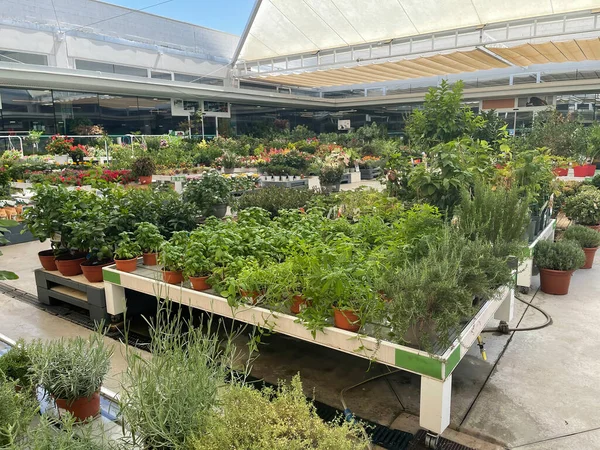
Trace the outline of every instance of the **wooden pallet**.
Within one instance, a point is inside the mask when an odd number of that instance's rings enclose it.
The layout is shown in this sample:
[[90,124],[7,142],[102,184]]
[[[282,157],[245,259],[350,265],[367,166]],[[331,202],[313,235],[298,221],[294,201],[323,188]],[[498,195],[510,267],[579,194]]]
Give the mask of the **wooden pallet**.
[[82,275],[67,277],[63,276],[58,272],[41,269],[35,269],[35,276],[39,302],[48,305],[54,305],[58,302],[67,303],[88,310],[91,320],[97,320],[110,319],[106,309],[106,299],[104,285],[102,282],[98,283],[91,283]]

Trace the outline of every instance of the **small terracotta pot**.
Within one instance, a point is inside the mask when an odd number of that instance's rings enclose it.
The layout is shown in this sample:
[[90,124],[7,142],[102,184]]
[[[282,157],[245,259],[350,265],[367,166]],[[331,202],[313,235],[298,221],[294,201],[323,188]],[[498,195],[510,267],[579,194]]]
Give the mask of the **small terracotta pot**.
[[97,417],[100,413],[100,397],[98,391],[92,395],[92,398],[80,398],[69,404],[65,399],[55,399],[56,405],[60,408],[70,412],[75,418],[77,422],[82,422],[91,417]]
[[139,183],[143,185],[151,184],[152,180],[152,176],[141,176],[137,179],[139,179]]
[[335,327],[350,331],[357,332],[360,328],[360,319],[353,311],[349,310],[341,310],[337,308],[334,308],[334,323]]
[[164,282],[171,284],[177,285],[182,283],[184,279],[181,271],[168,271],[164,270],[163,273],[163,278]]
[[242,297],[252,301],[251,302],[254,306],[257,302],[260,294],[258,291],[253,291],[251,292],[243,290],[239,290]]
[[43,268],[48,271],[57,271],[58,269],[56,265],[55,258],[53,250],[46,250],[38,253],[38,257]]
[[109,265],[113,264],[113,261],[109,261],[103,264],[98,264],[94,265],[88,264],[88,261],[84,261],[81,265],[81,267],[83,274],[89,282],[103,282],[103,273],[102,268]]
[[132,259],[122,260],[116,259],[115,262],[117,270],[119,270],[125,272],[132,272],[136,270],[137,266],[137,257]]
[[150,266],[156,266],[157,264],[157,253],[143,253],[143,265]]
[[54,259],[58,270],[63,276],[74,276],[78,275],[82,273],[81,265],[86,259],[84,256],[79,258],[71,259]]
[[299,314],[309,303],[306,298],[305,298],[301,295],[295,295],[293,298],[293,302],[290,308],[290,311],[294,314]]
[[200,277],[191,277],[190,275],[189,279],[193,289],[198,291],[202,291],[210,289],[211,287],[207,282],[208,276]]
[[568,294],[571,278],[575,270],[567,271],[562,271],[540,268],[540,278],[541,290],[546,293],[554,295],[564,295]]
[[587,227],[595,230],[596,231],[600,232],[600,225],[588,225]]
[[575,166],[573,167],[574,171],[574,176],[577,177],[586,177],[588,174],[588,170],[587,166]]
[[598,248],[599,247],[595,247],[591,248],[583,248],[586,257],[586,261],[584,265],[583,264],[582,269],[591,269],[593,265],[595,255]]
[[557,176],[567,176],[568,174],[568,168],[555,168],[553,171],[553,173]]

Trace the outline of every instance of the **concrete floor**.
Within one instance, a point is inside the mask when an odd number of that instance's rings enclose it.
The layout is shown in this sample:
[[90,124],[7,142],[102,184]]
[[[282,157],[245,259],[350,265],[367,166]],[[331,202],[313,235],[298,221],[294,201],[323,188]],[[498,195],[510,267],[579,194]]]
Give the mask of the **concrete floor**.
[[[595,356],[600,329],[594,321],[600,314],[600,287],[597,283],[600,273],[600,257],[592,270],[578,270],[573,277],[570,294],[566,296],[551,296],[537,291],[538,276],[534,280],[530,295],[519,295],[548,311],[554,324],[541,330],[498,335],[489,332],[484,335],[488,359],[483,361],[476,346],[472,348],[455,370],[453,378],[451,428],[444,433],[445,437],[478,449],[514,448],[527,450],[582,449],[600,449],[600,414],[597,407],[600,391],[597,374],[600,370],[600,361]],[[318,400],[341,409],[340,391],[363,380],[388,371],[387,367],[345,354],[282,336],[264,336],[260,354],[253,363],[252,373],[271,382],[290,379],[295,373],[300,373],[307,393]],[[418,431],[419,392],[419,377],[403,371],[364,385],[345,394],[346,405],[359,417],[410,432]],[[88,330],[14,299],[0,295],[0,332],[12,338],[48,338],[89,334]],[[29,292],[36,293],[32,270],[38,266],[36,252],[48,246],[35,242],[1,248],[5,256],[0,257],[0,266],[17,272],[21,278],[9,283]],[[524,327],[543,323],[545,317],[517,300],[515,317],[510,325]],[[126,365],[119,345],[110,340],[116,347],[113,366],[105,387],[118,391],[120,375]],[[497,325],[492,319],[490,327]]]

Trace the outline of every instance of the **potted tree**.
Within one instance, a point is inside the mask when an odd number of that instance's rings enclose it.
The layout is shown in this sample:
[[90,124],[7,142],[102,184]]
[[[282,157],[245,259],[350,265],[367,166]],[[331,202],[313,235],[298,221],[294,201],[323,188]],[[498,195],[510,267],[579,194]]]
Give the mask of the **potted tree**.
[[31,351],[33,380],[47,392],[53,399],[58,407],[71,413],[77,421],[84,421],[90,417],[96,417],[100,412],[100,400],[99,391],[103,381],[110,368],[110,361],[114,348],[106,346],[103,335],[97,333],[93,333],[88,339],[78,337],[67,339],[63,338],[45,343],[39,342],[32,344]]
[[159,249],[164,241],[164,239],[156,225],[148,222],[140,222],[137,227],[135,233],[135,239],[142,249],[143,255],[143,264],[149,266],[153,266],[157,265],[157,254]]
[[192,180],[187,183],[183,193],[183,200],[196,206],[202,215],[207,216],[214,216],[218,218],[224,217],[227,211],[227,207],[230,201],[231,193],[231,183],[217,171],[213,169],[203,174],[201,180]]
[[564,295],[568,293],[572,274],[585,263],[585,254],[577,242],[569,240],[556,241],[558,242],[541,241],[534,247],[534,262],[538,267],[540,271],[540,276],[541,290],[546,293],[556,295]]
[[139,182],[144,185],[152,183],[152,176],[156,168],[154,162],[151,158],[147,157],[140,157],[135,160],[132,165],[132,175],[138,178]]
[[566,216],[577,224],[587,226],[600,232],[600,191],[592,186],[583,186],[578,193],[566,199],[564,209]]
[[588,227],[577,225],[572,225],[567,229],[563,235],[563,239],[572,240],[578,243],[583,249],[586,258],[585,263],[581,268],[586,269],[592,268],[596,252],[600,244],[600,233]]
[[207,282],[207,280],[211,274],[213,265],[210,261],[204,254],[205,246],[199,242],[192,242],[187,248],[185,254],[185,259],[183,273],[184,276],[189,278],[191,284],[193,289],[199,291],[210,289],[212,287]]
[[136,270],[138,257],[142,254],[142,250],[139,244],[131,239],[131,233],[127,232],[121,232],[114,251],[114,257],[117,270],[128,272],[132,272]]
[[59,164],[66,164],[68,160],[68,156],[70,151],[73,144],[73,139],[62,136],[57,134],[51,137],[50,141],[46,144],[45,148],[48,153],[54,156],[55,162]]

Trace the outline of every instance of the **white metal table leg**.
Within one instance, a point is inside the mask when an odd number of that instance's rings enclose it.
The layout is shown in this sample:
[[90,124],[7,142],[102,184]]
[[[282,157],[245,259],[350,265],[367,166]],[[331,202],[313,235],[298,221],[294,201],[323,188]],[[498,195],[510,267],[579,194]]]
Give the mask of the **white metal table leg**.
[[125,289],[122,287],[105,281],[104,283],[106,300],[106,309],[108,313],[114,316],[124,313],[126,308]]
[[420,406],[420,426],[425,429],[437,434],[441,434],[448,426],[450,422],[451,398],[452,374],[444,380],[439,380],[422,376],[421,381]]
[[495,319],[509,323],[513,319],[514,313],[514,289],[511,289],[509,294],[502,302],[502,303],[495,313],[494,316]]

